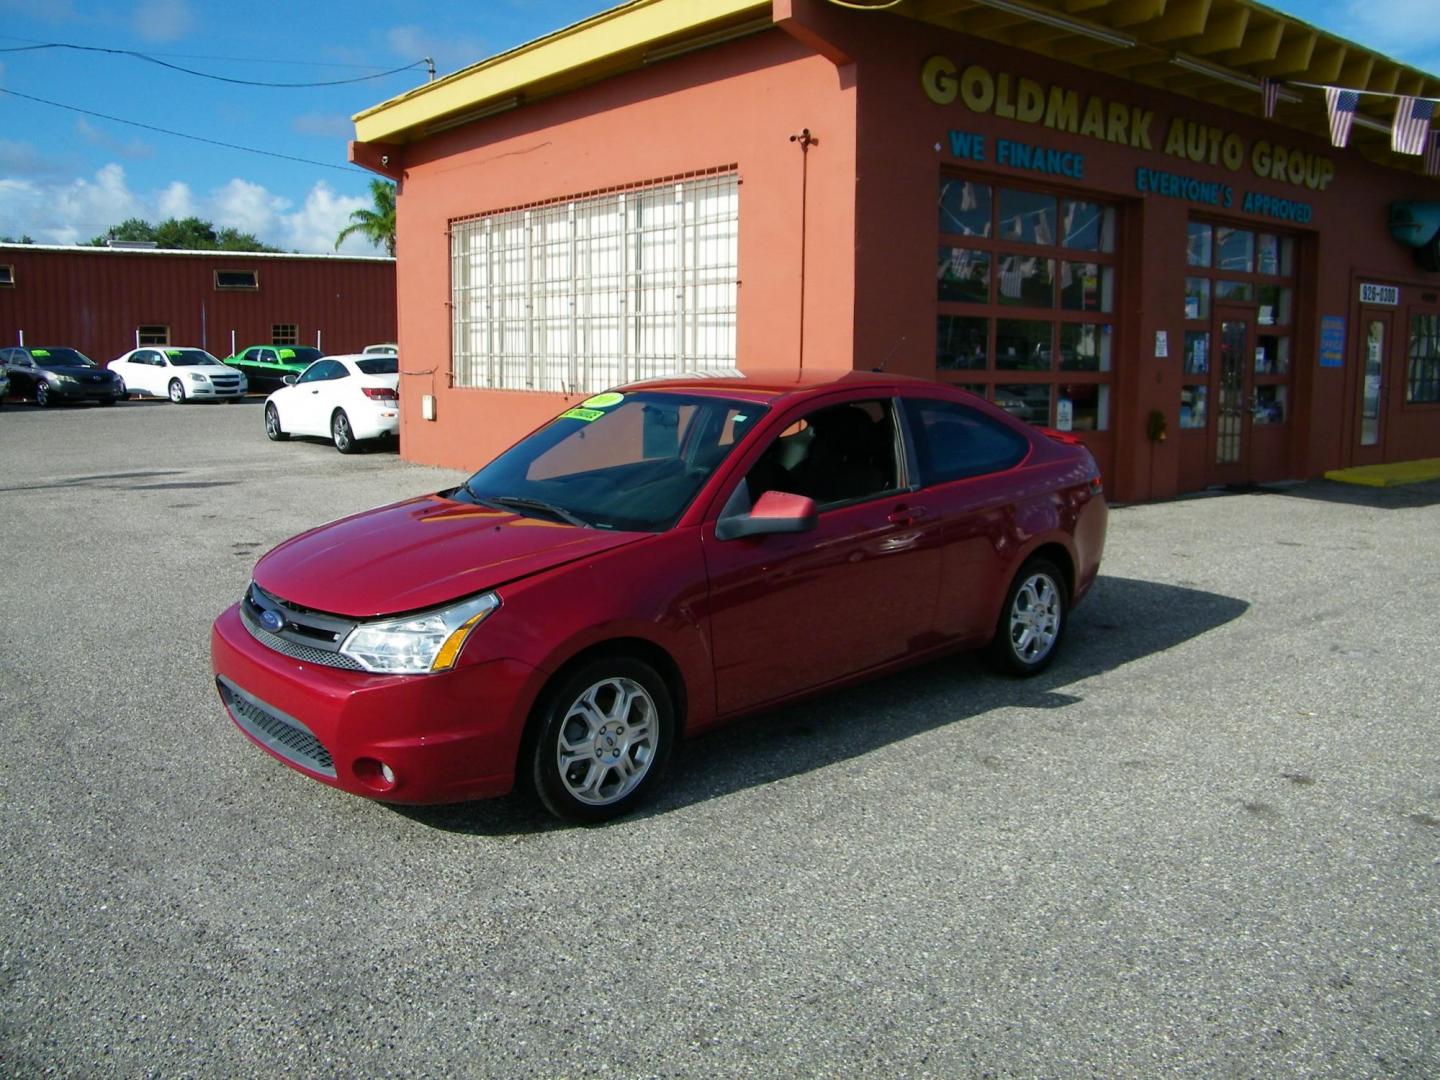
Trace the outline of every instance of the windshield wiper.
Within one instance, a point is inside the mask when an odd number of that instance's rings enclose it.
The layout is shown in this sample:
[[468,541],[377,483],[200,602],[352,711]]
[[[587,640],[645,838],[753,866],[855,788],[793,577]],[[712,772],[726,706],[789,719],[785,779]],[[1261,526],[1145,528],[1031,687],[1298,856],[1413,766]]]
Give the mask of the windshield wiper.
[[563,507],[538,499],[516,496],[478,496],[471,488],[471,494],[485,502],[513,508],[536,510],[552,515],[574,526],[585,528],[591,527],[590,524]]

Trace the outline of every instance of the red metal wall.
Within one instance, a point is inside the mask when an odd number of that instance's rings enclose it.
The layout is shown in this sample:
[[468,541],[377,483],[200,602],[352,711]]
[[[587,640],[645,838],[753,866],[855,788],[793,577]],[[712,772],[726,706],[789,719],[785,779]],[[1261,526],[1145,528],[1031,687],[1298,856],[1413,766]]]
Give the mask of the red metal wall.
[[[396,280],[394,260],[181,253],[0,245],[0,265],[14,266],[14,286],[0,288],[0,345],[18,344],[21,331],[27,344],[74,346],[102,365],[134,346],[138,325],[169,325],[172,345],[203,347],[220,358],[230,354],[232,330],[238,347],[270,342],[273,324],[296,324],[300,344],[315,345],[318,330],[326,353],[357,351],[367,344],[396,340]],[[214,285],[214,270],[256,271],[259,290],[217,290]]]

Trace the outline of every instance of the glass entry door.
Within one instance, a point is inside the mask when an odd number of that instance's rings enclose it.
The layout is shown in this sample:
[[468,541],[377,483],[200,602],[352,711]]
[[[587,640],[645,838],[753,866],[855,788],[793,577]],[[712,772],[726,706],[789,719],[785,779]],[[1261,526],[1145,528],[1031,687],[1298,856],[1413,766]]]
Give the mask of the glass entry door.
[[1247,479],[1251,415],[1248,408],[1252,392],[1252,358],[1255,350],[1253,316],[1249,311],[1217,311],[1219,328],[1215,384],[1215,417],[1213,462],[1217,479],[1223,482],[1242,482]]
[[1359,374],[1355,458],[1355,464],[1375,464],[1383,461],[1388,422],[1385,405],[1390,391],[1388,365],[1389,355],[1393,348],[1393,312],[1362,308],[1358,340],[1359,355],[1356,364]]

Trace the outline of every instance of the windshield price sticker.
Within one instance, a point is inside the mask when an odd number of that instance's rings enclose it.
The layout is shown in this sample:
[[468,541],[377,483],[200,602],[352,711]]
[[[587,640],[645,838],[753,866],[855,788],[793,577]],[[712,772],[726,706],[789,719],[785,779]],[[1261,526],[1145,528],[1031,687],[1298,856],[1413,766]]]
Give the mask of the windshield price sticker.
[[591,422],[605,415],[603,411],[594,409],[580,408],[574,408],[560,414],[560,419],[574,419],[586,422]]
[[167,349],[166,352],[168,356],[173,357],[178,357],[182,355],[181,350],[177,349]]
[[604,409],[620,403],[624,398],[623,394],[616,392],[606,392],[591,397],[581,402],[581,409]]
[[36,357],[48,357],[49,353],[48,350],[38,349],[32,350],[32,355]]
[[1399,286],[1370,283],[1361,283],[1360,288],[1360,302],[1366,304],[1397,306],[1399,302]]

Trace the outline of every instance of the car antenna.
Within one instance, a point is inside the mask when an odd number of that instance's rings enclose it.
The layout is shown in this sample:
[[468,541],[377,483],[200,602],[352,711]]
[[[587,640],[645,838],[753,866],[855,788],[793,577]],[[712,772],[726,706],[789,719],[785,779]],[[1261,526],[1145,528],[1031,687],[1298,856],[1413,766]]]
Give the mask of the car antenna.
[[880,364],[872,368],[872,372],[879,373],[883,373],[889,361],[893,356],[896,350],[907,340],[906,335],[902,335],[895,343]]

